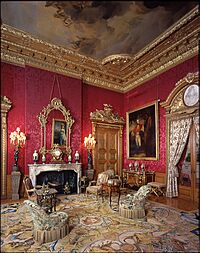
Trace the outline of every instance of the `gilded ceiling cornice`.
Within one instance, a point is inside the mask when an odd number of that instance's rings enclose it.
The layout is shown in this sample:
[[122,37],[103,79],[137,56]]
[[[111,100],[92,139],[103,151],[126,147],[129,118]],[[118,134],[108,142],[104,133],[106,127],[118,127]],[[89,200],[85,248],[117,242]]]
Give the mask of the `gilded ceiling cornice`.
[[[149,44],[143,49],[136,54],[132,59],[122,70],[126,70],[125,69],[130,67],[136,60],[140,58],[149,51],[154,48],[160,43],[164,41],[166,39],[172,34],[189,22],[198,15],[198,7],[196,7],[187,14],[181,19],[173,25],[170,27],[163,33],[153,41]],[[169,42],[168,43],[169,45]]]
[[1,25],[1,60],[6,62],[23,66],[28,65],[55,72],[68,76],[80,79],[85,83],[96,86],[120,92],[126,92],[138,86],[165,71],[198,54],[198,45],[200,26],[200,18],[198,14],[198,8],[195,8],[178,22],[150,44],[133,57],[121,67],[117,66],[103,65],[101,60],[97,60],[81,55],[74,51],[57,46],[36,38],[29,34],[4,24]]
[[[138,86],[148,80],[165,71],[198,54],[198,46],[200,27],[200,18],[197,14],[198,12],[195,8],[189,17],[188,16],[179,23],[172,27],[172,31],[168,30],[161,36],[155,41],[143,50],[147,53],[139,57],[136,55],[133,62],[129,63],[127,67],[123,69],[126,86],[126,91]],[[152,45],[156,45],[153,48]],[[138,54],[141,55],[140,51]],[[130,73],[130,68],[132,70]]]

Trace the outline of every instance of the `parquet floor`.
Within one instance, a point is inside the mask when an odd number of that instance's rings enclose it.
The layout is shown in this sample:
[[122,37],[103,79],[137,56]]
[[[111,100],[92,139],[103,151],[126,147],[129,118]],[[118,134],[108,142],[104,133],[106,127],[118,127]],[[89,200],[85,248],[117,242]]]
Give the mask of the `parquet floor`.
[[178,198],[168,198],[164,196],[161,196],[157,197],[156,195],[152,194],[148,197],[149,200],[161,203],[162,204],[168,205],[168,206],[172,207],[185,211],[193,211],[199,209],[199,204],[195,202],[193,202],[189,200],[182,199],[177,197]]

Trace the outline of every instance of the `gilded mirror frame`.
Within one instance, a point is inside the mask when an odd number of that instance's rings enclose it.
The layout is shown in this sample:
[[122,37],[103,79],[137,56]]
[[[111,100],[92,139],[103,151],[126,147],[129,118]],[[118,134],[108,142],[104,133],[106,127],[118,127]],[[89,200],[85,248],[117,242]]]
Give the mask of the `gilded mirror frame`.
[[57,98],[53,98],[49,104],[45,107],[43,109],[39,114],[37,117],[41,125],[41,143],[40,152],[42,155],[46,155],[46,153],[48,153],[52,154],[53,150],[59,145],[52,145],[52,149],[47,149],[46,130],[46,126],[48,122],[48,116],[50,112],[54,110],[58,110],[62,113],[64,117],[64,122],[65,120],[68,131],[68,142],[67,140],[65,147],[64,145],[64,150],[61,151],[68,156],[71,152],[70,138],[71,136],[71,129],[74,122],[74,120],[70,114],[70,111],[65,108],[61,100]]

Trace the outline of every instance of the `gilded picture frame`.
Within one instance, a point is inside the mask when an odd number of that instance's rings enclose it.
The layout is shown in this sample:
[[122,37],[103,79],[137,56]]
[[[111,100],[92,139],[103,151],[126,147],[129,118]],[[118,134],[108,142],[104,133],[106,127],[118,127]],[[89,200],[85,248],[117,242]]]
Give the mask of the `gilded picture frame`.
[[145,105],[144,106],[128,112],[126,113],[126,117],[127,151],[127,159],[144,160],[159,160],[159,142],[158,119],[158,101],[153,102]]
[[57,119],[53,119],[52,126],[52,147],[56,144],[58,146],[62,148],[63,146],[63,148],[67,146],[68,146],[68,131],[67,122],[65,120]]

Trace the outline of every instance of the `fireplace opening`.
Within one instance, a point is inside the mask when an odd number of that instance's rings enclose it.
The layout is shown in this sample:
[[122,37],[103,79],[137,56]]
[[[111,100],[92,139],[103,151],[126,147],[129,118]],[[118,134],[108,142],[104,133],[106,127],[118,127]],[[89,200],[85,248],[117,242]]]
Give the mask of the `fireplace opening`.
[[77,173],[72,170],[68,170],[66,171],[53,171],[41,172],[36,178],[36,184],[41,185],[44,183],[46,184],[49,183],[53,185],[56,185],[56,187],[55,187],[59,194],[63,194],[64,192],[64,187],[67,181],[70,188],[70,194],[77,193]]

